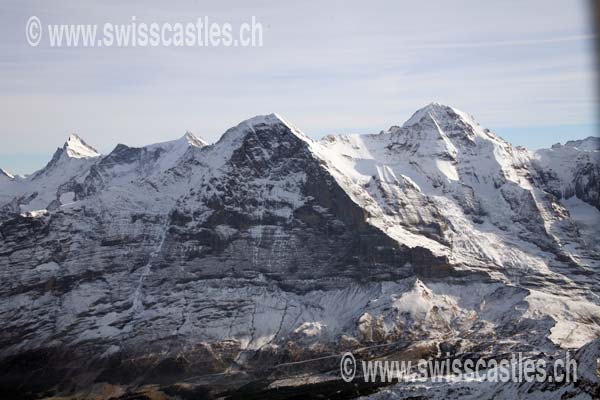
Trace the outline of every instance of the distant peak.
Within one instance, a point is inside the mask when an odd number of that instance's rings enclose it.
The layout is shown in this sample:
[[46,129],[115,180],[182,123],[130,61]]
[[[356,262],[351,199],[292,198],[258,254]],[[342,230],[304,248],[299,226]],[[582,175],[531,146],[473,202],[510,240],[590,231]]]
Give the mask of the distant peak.
[[67,155],[72,158],[89,158],[96,157],[100,155],[96,149],[89,145],[82,139],[78,135],[74,134],[70,134],[67,140],[63,146],[63,150],[65,150]]
[[241,123],[244,124],[253,126],[258,125],[275,125],[279,124],[288,125],[287,121],[282,117],[275,113],[264,115],[258,115],[248,119]]
[[427,105],[417,110],[403,125],[403,127],[408,127],[414,125],[418,123],[425,117],[429,116],[435,119],[460,118],[463,113],[456,109],[452,107],[436,102],[432,102]]
[[187,130],[182,139],[186,141],[189,145],[200,148],[208,145],[208,143],[204,140],[203,139],[198,137],[191,132]]
[[258,115],[243,121],[235,127],[230,129],[226,132],[244,132],[248,130],[255,130],[256,127],[263,126],[281,126],[292,132],[296,136],[305,141],[309,142],[313,141],[301,131],[280,115],[275,113],[264,115]]
[[435,101],[430,103],[421,109],[438,109],[449,110],[453,110],[455,109],[451,106],[436,102]]
[[454,107],[444,104],[437,102],[431,102],[417,111],[427,110],[428,111],[442,111],[440,110],[447,111],[458,111]]
[[419,136],[421,131],[429,131],[435,138],[447,139],[453,142],[454,146],[474,145],[477,140],[494,141],[492,142],[508,144],[504,140],[479,124],[473,116],[456,108],[436,102],[433,102],[418,110],[403,124],[401,128],[390,128],[388,132],[402,132],[405,134],[415,131]]

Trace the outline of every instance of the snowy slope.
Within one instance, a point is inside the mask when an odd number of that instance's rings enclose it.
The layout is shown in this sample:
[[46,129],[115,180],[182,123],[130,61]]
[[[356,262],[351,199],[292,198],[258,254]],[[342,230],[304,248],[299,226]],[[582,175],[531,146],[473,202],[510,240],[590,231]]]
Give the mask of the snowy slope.
[[364,206],[373,210],[371,221],[401,241],[400,229],[412,233],[415,241],[436,251],[445,251],[455,263],[469,265],[469,269],[480,268],[506,282],[535,287],[538,280],[570,286],[594,288],[598,282],[571,277],[563,271],[556,258],[578,259],[580,270],[589,271],[598,269],[597,248],[590,253],[587,244],[571,234],[573,222],[563,204],[536,184],[540,180],[532,163],[537,161],[534,154],[524,149],[514,147],[480,126],[469,116],[453,108],[433,103],[418,111],[401,127],[395,127],[376,135],[326,137],[320,143],[338,156],[332,168],[340,171],[340,179]]

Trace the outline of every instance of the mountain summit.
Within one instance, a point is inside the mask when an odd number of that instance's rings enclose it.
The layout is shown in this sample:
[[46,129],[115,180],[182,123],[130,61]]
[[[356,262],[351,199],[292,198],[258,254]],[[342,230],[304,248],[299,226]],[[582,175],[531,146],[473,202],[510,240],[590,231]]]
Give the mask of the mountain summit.
[[196,147],[200,148],[208,145],[208,143],[202,139],[196,136],[191,132],[187,131],[183,137],[184,140],[189,144],[195,147]]
[[71,134],[63,146],[63,149],[69,157],[74,158],[87,158],[96,157],[100,155],[97,150],[92,147],[86,143],[79,136],[75,134]]
[[415,124],[419,123],[425,118],[429,118],[442,120],[449,119],[458,119],[462,113],[456,109],[452,107],[435,102],[433,102],[416,111],[403,125],[403,127],[409,127]]

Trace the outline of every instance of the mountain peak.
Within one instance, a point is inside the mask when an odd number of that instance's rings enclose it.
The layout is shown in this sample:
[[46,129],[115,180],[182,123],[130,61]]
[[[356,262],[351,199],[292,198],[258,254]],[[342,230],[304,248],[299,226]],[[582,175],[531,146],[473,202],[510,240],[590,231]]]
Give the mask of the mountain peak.
[[461,144],[474,144],[477,137],[486,141],[492,141],[507,144],[504,140],[479,124],[472,115],[466,113],[456,108],[435,102],[433,102],[416,111],[402,126],[403,129],[410,129],[417,126],[423,127],[427,127],[427,129],[436,131],[441,135],[446,137],[454,141],[458,140]]
[[51,171],[56,171],[56,166],[63,163],[75,165],[79,165],[79,163],[73,164],[69,162],[72,160],[84,160],[99,157],[100,153],[88,144],[76,134],[72,133],[68,137],[62,148],[58,147],[51,159],[45,167],[37,171],[31,175],[31,179],[36,179],[47,174]]
[[236,126],[227,130],[218,142],[226,141],[227,142],[236,138],[245,137],[248,133],[257,131],[257,128],[271,127],[273,128],[280,127],[284,129],[273,129],[273,132],[281,133],[282,132],[288,131],[305,142],[312,142],[312,140],[301,131],[290,123],[283,117],[275,113],[273,113],[266,115],[258,115],[243,121]]
[[264,115],[257,115],[246,120],[242,121],[240,125],[244,124],[249,126],[266,125],[281,125],[279,124],[285,125],[289,127],[290,125],[283,117],[275,113]]
[[436,122],[440,120],[451,119],[460,119],[463,113],[456,109],[452,107],[435,102],[433,102],[416,111],[403,125],[403,127],[408,127],[419,123],[422,119],[426,117],[433,118]]
[[182,140],[186,142],[190,145],[194,147],[198,147],[199,148],[207,146],[208,144],[206,141],[201,138],[198,137],[191,132],[190,131],[186,131],[186,132],[182,138]]
[[96,157],[100,155],[96,149],[89,145],[82,139],[78,135],[74,134],[70,134],[67,140],[63,146],[63,150],[65,150],[67,155],[72,158],[89,158]]

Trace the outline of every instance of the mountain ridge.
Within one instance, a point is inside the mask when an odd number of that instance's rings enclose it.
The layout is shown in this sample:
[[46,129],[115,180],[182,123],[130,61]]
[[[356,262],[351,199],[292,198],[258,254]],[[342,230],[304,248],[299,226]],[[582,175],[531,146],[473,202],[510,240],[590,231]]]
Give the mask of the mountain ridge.
[[[162,366],[178,361],[171,383],[197,375],[244,369],[245,373],[231,375],[242,384],[272,373],[265,366],[319,357],[363,346],[402,342],[402,349],[433,357],[443,345],[459,352],[488,351],[497,354],[520,350],[554,353],[585,345],[600,333],[596,317],[600,312],[600,249],[595,239],[595,221],[600,219],[595,197],[597,152],[579,150],[575,145],[539,153],[515,147],[480,127],[471,116],[446,106],[431,104],[410,117],[410,124],[378,134],[329,136],[315,142],[277,114],[253,117],[226,131],[219,141],[209,145],[190,136],[142,147],[116,146],[108,155],[88,158],[63,158],[23,182],[0,183],[0,318],[7,328],[0,338],[0,369],[29,355],[59,352],[86,374],[76,377],[76,388],[103,382],[119,385],[133,384],[132,371],[140,371],[150,384]],[[52,357],[49,362],[61,374],[63,359]],[[9,375],[4,382],[19,383],[19,376]],[[432,348],[417,347],[427,341]]]

